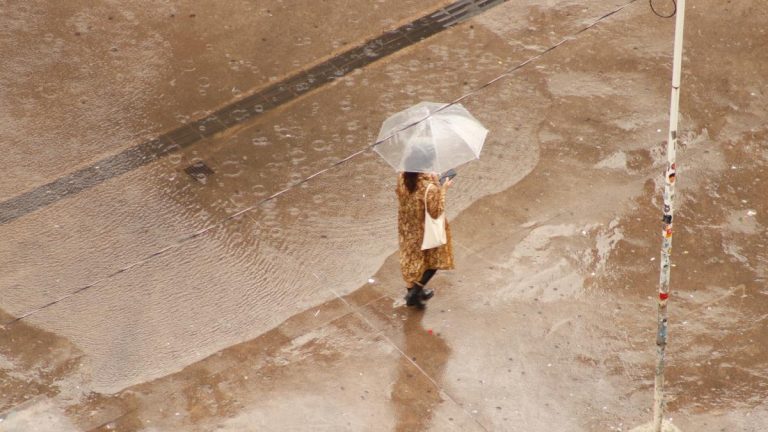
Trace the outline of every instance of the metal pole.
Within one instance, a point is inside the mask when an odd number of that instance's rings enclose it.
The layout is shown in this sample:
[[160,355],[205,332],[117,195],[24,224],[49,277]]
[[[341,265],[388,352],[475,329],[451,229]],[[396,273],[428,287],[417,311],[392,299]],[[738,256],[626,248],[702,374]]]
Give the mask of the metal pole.
[[664,407],[664,380],[665,352],[667,340],[668,318],[667,306],[669,295],[672,238],[676,172],[676,156],[677,132],[679,112],[679,100],[681,77],[685,0],[678,0],[677,8],[673,60],[673,71],[667,149],[667,165],[665,173],[665,184],[663,198],[663,223],[658,306],[657,361],[655,375],[654,410],[653,428],[654,432],[661,432]]

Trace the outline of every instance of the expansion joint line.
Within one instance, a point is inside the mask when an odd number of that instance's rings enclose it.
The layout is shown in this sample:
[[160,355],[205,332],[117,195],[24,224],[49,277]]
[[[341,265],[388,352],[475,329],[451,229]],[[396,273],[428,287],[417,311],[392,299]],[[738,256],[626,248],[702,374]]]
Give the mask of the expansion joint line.
[[388,342],[401,356],[418,370],[440,393],[444,395],[455,405],[461,408],[467,416],[473,420],[483,431],[490,432],[487,428],[461,404],[451,395],[431,376],[415,361],[410,357],[392,340],[381,330],[376,327],[369,319],[350,303],[331,288],[328,288],[331,292],[364,321],[370,328],[374,330],[374,334],[378,334]]
[[605,14],[596,19],[588,25],[565,37],[553,45],[504,72],[477,88],[459,97],[439,108],[425,117],[394,131],[389,135],[357,151],[321,170],[280,190],[250,206],[238,211],[216,223],[203,228],[184,237],[172,244],[151,254],[140,260],[126,266],[39,307],[33,309],[0,325],[0,329],[5,328],[49,307],[92,288],[124,272],[140,266],[170,250],[175,249],[244,214],[254,210],[288,192],[299,187],[323,174],[332,170],[365,153],[394,136],[427,120],[435,114],[477,94],[488,87],[501,80],[510,76],[527,65],[536,61],[553,51],[571,41],[581,34],[593,28],[605,20],[637,2],[639,0],[629,0],[628,2]]
[[[407,361],[415,367],[439,392],[443,394],[454,404],[460,407],[465,413],[470,418],[485,432],[489,432],[487,428],[466,409],[463,405],[458,403],[453,396],[448,393],[444,388],[417,363],[410,357],[392,340],[380,329],[379,329],[360,311],[365,307],[374,303],[388,296],[384,295],[370,301],[360,307],[356,307],[332,288],[330,284],[327,284],[325,289],[339,300],[348,308],[349,312],[343,316],[354,314],[360,317],[369,328],[373,330],[372,335],[379,335],[390,345]],[[328,277],[324,272],[318,271],[327,283]],[[295,265],[300,266],[294,257],[288,257]],[[320,278],[313,272],[316,279],[320,282]],[[253,217],[249,214],[248,217]]]

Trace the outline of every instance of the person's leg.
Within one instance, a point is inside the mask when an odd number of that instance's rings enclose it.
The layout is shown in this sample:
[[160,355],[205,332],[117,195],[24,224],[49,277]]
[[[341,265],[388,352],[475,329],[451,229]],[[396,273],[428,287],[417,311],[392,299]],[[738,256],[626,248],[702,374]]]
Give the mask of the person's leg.
[[415,282],[412,287],[408,288],[408,291],[405,297],[407,306],[414,306],[422,309],[425,306],[423,301],[428,300],[434,296],[434,290],[425,290],[424,287],[436,273],[438,269],[426,269],[419,281]]
[[432,277],[436,274],[437,270],[438,269],[427,269],[423,274],[419,282],[418,283],[422,288],[426,286],[426,285]]
[[428,300],[434,296],[434,291],[425,289],[425,286],[429,281],[436,273],[438,269],[427,269],[423,274],[420,280],[414,284],[414,290],[411,296],[419,298],[422,300]]
[[419,282],[415,282],[410,288],[409,286],[407,293],[405,297],[406,305],[410,307],[415,307],[422,310],[425,306],[423,302],[423,290]]

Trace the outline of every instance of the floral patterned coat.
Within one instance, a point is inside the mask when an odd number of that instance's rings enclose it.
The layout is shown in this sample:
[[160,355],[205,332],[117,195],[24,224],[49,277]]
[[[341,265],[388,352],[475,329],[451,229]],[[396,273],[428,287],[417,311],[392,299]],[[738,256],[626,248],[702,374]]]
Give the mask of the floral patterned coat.
[[435,185],[429,189],[426,199],[428,211],[433,218],[440,216],[445,210],[445,199],[446,189],[432,179],[429,174],[420,174],[417,189],[412,194],[406,187],[404,181],[404,174],[399,174],[396,192],[399,200],[398,223],[400,262],[403,278],[409,286],[420,279],[424,271],[428,269],[454,269],[454,264],[451,233],[447,219],[446,224],[447,243],[442,246],[427,250],[421,250],[424,232],[425,204],[425,192],[430,184]]

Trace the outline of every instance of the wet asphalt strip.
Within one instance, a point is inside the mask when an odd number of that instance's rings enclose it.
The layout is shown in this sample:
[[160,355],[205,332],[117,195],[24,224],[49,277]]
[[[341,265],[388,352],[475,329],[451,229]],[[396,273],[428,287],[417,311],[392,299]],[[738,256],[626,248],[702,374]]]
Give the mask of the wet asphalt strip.
[[265,112],[296,99],[302,95],[429,37],[507,1],[503,0],[460,0],[438,10],[379,36],[306,70],[300,72],[222,108],[210,115],[166,133],[156,138],[126,149],[34,189],[0,203],[0,224],[5,224],[40,209],[150,163],[162,157],[187,147],[203,139],[247,121]]

